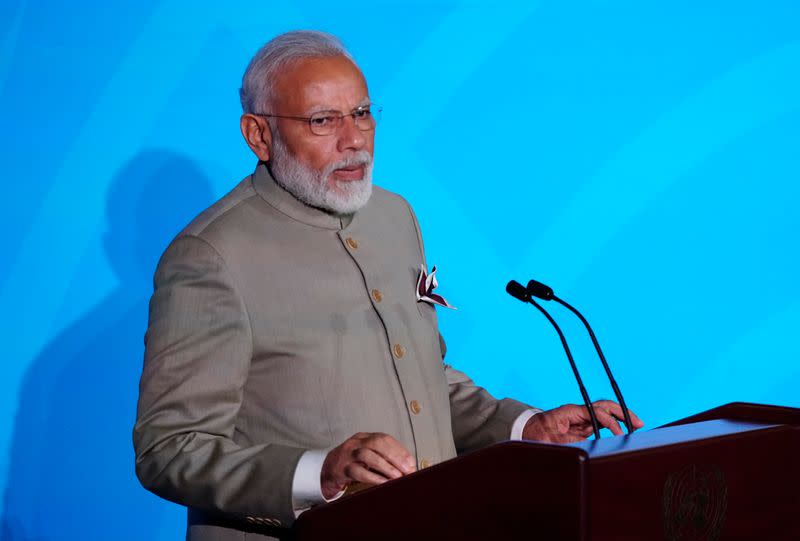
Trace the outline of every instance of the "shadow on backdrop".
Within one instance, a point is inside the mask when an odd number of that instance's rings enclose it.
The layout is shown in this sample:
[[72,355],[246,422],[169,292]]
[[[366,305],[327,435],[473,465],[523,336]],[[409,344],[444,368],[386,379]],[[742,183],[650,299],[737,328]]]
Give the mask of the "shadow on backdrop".
[[103,240],[108,260],[120,282],[116,288],[91,310],[49,343],[28,369],[22,386],[11,447],[10,468],[0,537],[6,541],[95,540],[139,540],[156,538],[167,509],[165,502],[146,492],[135,479],[132,433],[143,355],[143,337],[147,321],[147,305],[152,289],[152,275],[159,256],[174,235],[213,200],[211,185],[199,168],[187,158],[168,151],[154,150],[137,154],[113,178],[107,201],[107,230]]

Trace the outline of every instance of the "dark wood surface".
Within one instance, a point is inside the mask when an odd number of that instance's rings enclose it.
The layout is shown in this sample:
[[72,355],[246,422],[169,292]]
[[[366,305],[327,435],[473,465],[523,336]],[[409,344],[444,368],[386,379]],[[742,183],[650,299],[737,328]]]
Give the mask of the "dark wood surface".
[[[301,515],[294,527],[295,538],[299,540],[330,539],[370,540],[449,539],[516,539],[519,534],[532,528],[531,518],[547,517],[547,522],[536,525],[544,539],[583,539],[580,533],[588,531],[587,524],[585,452],[576,448],[527,442],[507,442],[460,457],[311,510]],[[531,461],[532,452],[537,459]]]
[[[677,436],[671,429],[644,445],[621,445],[622,451],[594,453],[589,459],[588,492],[591,540],[656,539],[694,540],[711,539],[751,539],[800,540],[800,523],[796,519],[800,504],[797,488],[800,484],[800,473],[797,466],[797,454],[800,449],[800,427],[784,425],[757,425],[746,430],[748,424],[724,421],[707,421],[702,423],[677,427],[689,429],[689,434],[677,434],[683,441],[673,444],[668,436]],[[726,425],[734,428],[730,433],[719,433]],[[705,429],[711,429],[707,438],[698,437]],[[651,445],[656,441],[665,441],[665,445]]]
[[306,512],[299,518],[290,534],[300,541],[327,539],[456,539],[465,540],[508,539],[619,540],[636,539],[682,541],[725,539],[800,540],[800,495],[800,471],[797,460],[800,449],[800,410],[735,402],[650,431],[570,445],[553,445],[530,442],[505,442],[449,461]]
[[767,423],[772,424],[782,424],[800,426],[800,409],[780,406],[741,402],[734,402],[676,421],[664,426],[672,426],[716,419],[724,419]]

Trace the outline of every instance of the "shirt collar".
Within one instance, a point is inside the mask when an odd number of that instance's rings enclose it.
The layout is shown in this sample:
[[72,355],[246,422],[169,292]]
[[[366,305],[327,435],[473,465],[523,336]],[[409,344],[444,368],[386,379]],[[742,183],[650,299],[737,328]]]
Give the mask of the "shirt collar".
[[265,162],[260,161],[257,166],[252,178],[253,185],[257,193],[271,206],[294,220],[316,227],[332,230],[341,230],[349,225],[352,219],[350,215],[340,216],[305,204],[283,188],[273,178]]

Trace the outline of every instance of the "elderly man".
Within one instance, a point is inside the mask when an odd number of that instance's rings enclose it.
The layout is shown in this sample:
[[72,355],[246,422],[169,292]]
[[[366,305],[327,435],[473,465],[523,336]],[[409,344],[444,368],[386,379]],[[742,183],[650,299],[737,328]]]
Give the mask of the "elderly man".
[[[443,363],[444,344],[438,332],[435,306],[416,295],[419,273],[426,268],[422,239],[414,213],[404,199],[370,184],[377,109],[371,102],[364,76],[336,37],[317,32],[290,32],[268,42],[252,60],[243,78],[241,132],[259,161],[254,173],[194,220],[167,248],[156,271],[134,440],[137,473],[144,486],[163,497],[189,507],[189,539],[244,539],[240,519],[287,526],[306,508],[339,496],[350,483],[379,484],[454,457],[457,453],[515,437],[559,442],[583,439],[592,431],[585,408],[571,405],[544,412],[510,399],[496,400],[461,373]],[[618,434],[621,412],[614,402],[598,402],[598,421]]]

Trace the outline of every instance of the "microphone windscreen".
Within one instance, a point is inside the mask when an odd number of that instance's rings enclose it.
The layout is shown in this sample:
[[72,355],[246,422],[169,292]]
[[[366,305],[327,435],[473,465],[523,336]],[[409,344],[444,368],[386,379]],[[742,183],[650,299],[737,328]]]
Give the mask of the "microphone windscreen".
[[532,296],[539,298],[543,300],[551,300],[554,295],[552,288],[544,284],[534,280],[529,280],[527,287],[527,292]]
[[528,291],[524,286],[515,280],[510,280],[506,287],[506,291],[512,296],[523,302],[528,302],[530,298]]

